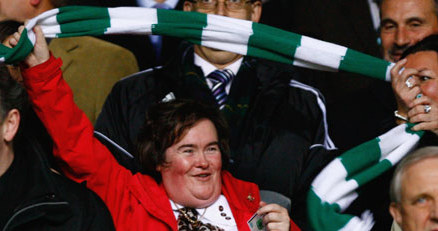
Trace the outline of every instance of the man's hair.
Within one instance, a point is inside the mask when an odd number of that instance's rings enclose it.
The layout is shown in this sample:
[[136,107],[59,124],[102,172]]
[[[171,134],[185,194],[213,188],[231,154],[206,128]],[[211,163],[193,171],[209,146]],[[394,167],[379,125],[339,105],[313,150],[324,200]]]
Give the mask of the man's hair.
[[438,53],[438,34],[433,34],[426,37],[425,38],[409,48],[403,52],[401,59],[402,57],[402,59],[408,56],[408,55],[423,51],[434,51]]
[[154,177],[156,181],[161,181],[160,173],[156,171],[156,167],[162,165],[166,165],[165,155],[166,149],[180,141],[192,127],[196,125],[201,119],[206,119],[212,122],[216,128],[218,139],[218,144],[221,152],[222,166],[225,169],[229,159],[229,133],[228,126],[220,111],[215,107],[209,106],[197,101],[191,100],[172,100],[174,101],[163,103],[159,103],[150,107],[147,112],[145,121],[141,129],[137,138],[137,151],[136,156],[141,166],[141,172],[146,173]]
[[407,155],[397,166],[392,179],[390,187],[390,196],[391,202],[400,203],[401,201],[401,195],[402,179],[403,175],[407,168],[423,160],[430,158],[438,158],[438,146],[430,146],[422,148],[416,150],[410,154]]
[[22,114],[28,105],[27,100],[27,95],[24,87],[12,78],[5,64],[1,63],[0,66],[0,114],[1,120],[5,119],[10,110],[16,109]]
[[0,123],[3,123],[9,112],[13,109],[18,109],[21,118],[19,128],[15,135],[12,143],[13,147],[14,153],[19,152],[27,148],[30,142],[25,142],[25,130],[22,125],[27,113],[29,106],[27,94],[23,86],[13,79],[10,74],[5,64],[0,63]]
[[[433,0],[434,2],[434,7],[435,14],[438,18],[438,0]],[[379,7],[380,11],[381,11],[381,7],[382,3],[386,0],[375,0],[377,4]],[[381,17],[381,12],[380,14]]]

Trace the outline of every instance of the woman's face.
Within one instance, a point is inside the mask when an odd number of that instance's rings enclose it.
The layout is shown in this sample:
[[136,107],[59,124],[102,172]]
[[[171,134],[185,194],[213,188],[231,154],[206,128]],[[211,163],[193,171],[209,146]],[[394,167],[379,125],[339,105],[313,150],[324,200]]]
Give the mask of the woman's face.
[[193,127],[187,130],[186,133],[179,142],[174,144],[167,149],[165,153],[166,164],[158,166],[157,169],[161,174],[164,187],[170,199],[179,204],[190,207],[199,208],[208,206],[217,200],[221,192],[221,170],[222,164],[216,128],[210,120],[202,119],[196,123]]
[[438,54],[434,51],[420,51],[407,56],[407,62],[405,66],[407,68],[411,68],[416,69],[419,73],[415,77],[415,83],[419,85],[423,94],[438,102]]

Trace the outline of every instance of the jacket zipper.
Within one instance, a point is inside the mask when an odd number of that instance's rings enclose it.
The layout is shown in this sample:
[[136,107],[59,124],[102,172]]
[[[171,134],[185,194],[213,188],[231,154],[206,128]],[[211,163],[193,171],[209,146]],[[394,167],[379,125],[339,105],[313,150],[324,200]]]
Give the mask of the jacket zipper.
[[68,205],[68,202],[46,202],[42,203],[39,203],[28,206],[21,209],[14,214],[8,221],[3,229],[3,231],[6,231],[8,227],[11,223],[13,219],[25,211],[32,209],[36,207],[47,205]]

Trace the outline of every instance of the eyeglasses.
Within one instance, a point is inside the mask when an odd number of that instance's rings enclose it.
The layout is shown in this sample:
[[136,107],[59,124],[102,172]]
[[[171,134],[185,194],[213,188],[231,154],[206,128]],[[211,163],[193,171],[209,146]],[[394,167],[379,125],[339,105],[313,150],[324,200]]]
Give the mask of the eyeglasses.
[[[225,9],[228,11],[237,11],[243,9],[246,4],[252,2],[249,0],[224,0]],[[219,2],[218,0],[194,0],[194,1],[199,9],[207,11],[212,11],[218,8]]]

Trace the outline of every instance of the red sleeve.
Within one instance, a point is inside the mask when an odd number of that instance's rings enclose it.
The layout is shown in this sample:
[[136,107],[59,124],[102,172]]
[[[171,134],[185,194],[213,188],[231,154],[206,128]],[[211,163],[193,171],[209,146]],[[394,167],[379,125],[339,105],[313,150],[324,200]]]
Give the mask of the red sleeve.
[[290,230],[293,231],[301,231],[301,230],[292,220],[291,218],[290,221]]
[[93,126],[86,116],[76,105],[73,100],[73,95],[71,89],[63,79],[61,69],[62,61],[51,56],[48,61],[36,66],[22,71],[23,79],[35,111],[47,129],[54,142],[54,148],[53,153],[57,159],[61,160],[61,167],[65,175],[76,182],[80,182],[87,181],[87,186],[98,194],[106,203],[114,217],[114,209],[118,207],[117,200],[120,196],[117,192],[122,192],[127,180],[132,176],[129,171],[120,166],[106,147],[99,142],[93,135],[94,130]]

